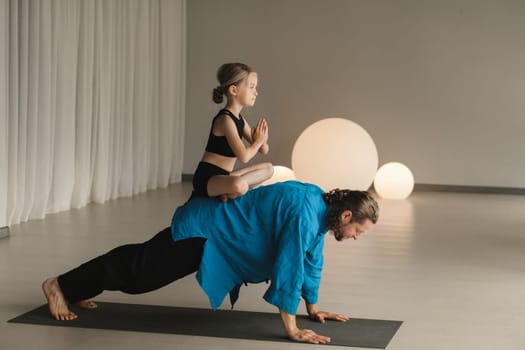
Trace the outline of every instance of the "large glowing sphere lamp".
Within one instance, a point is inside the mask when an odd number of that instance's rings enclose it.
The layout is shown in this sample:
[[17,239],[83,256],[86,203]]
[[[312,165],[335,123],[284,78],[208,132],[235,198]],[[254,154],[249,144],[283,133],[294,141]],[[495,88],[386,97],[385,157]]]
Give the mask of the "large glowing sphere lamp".
[[414,178],[412,173],[408,167],[401,163],[397,162],[391,162],[385,164],[379,168],[375,177],[374,184],[374,189],[380,197],[387,199],[405,199],[412,193],[414,186]]
[[373,140],[366,130],[356,123],[347,119],[339,118],[326,118],[312,124],[303,131],[297,139],[292,152],[292,167],[298,180],[315,184],[327,191],[335,188],[359,190],[366,190],[371,186],[378,167],[378,156],[377,149]]

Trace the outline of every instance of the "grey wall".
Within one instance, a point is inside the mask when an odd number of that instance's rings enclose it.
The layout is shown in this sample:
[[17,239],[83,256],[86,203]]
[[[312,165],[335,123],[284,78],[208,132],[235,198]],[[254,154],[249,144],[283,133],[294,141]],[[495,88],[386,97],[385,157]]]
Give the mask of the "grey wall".
[[[266,159],[290,167],[293,144],[303,129],[324,117],[343,117],[357,122],[371,134],[378,148],[380,165],[390,161],[402,161],[413,171],[417,183],[525,188],[525,8],[525,1],[454,0],[398,0],[394,1],[354,0],[188,0],[187,5],[187,109],[184,173],[192,173],[202,154],[209,130],[211,118],[218,108],[211,100],[211,90],[216,86],[215,73],[221,63],[232,61],[247,62],[259,72],[259,96],[255,107],[245,110],[243,115],[253,124],[260,115],[269,119],[271,152]],[[262,161],[264,157],[259,156],[253,161]]]

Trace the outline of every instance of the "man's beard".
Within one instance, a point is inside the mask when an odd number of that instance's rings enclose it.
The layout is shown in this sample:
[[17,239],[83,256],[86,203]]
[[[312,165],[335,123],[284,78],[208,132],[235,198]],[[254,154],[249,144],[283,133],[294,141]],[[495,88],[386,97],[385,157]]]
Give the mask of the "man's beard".
[[342,241],[344,238],[342,231],[340,230],[341,226],[341,225],[339,222],[336,228],[335,226],[332,230],[334,237],[337,241]]

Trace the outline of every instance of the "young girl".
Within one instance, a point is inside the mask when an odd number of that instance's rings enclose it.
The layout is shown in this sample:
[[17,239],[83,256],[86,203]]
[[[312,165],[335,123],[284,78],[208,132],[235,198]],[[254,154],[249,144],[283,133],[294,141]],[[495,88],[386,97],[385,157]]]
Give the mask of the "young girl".
[[[249,161],[258,153],[267,154],[269,150],[267,142],[268,136],[268,127],[265,119],[261,118],[252,130],[240,113],[243,107],[253,106],[257,95],[257,74],[247,65],[240,63],[228,63],[222,65],[217,72],[217,78],[220,85],[213,90],[213,101],[219,104],[223,102],[223,97],[226,96],[226,104],[213,119],[208,141],[204,154],[193,176],[194,195],[213,197],[217,196],[223,201],[235,198],[246,193],[249,188],[257,185],[270,178],[273,174],[273,167],[271,163],[262,163],[233,171],[236,159],[239,159],[243,164]],[[249,145],[245,145],[242,140],[243,136]]]

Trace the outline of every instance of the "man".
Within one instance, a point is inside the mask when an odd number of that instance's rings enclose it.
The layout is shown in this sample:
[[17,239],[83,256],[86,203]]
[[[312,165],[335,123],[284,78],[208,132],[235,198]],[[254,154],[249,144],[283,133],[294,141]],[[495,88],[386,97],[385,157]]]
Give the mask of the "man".
[[96,307],[94,303],[88,300],[106,290],[117,290],[133,294],[148,292],[159,288],[196,271],[199,283],[208,296],[213,309],[218,308],[229,292],[232,304],[236,301],[242,282],[256,283],[267,280],[272,281],[264,296],[265,300],[278,307],[288,337],[295,341],[315,343],[326,343],[331,340],[310,330],[297,328],[295,316],[301,296],[305,301],[309,318],[322,322],[328,319],[348,321],[346,316],[318,310],[316,305],[323,262],[324,235],[331,230],[336,240],[356,239],[375,224],[378,218],[378,204],[366,191],[334,190],[325,194],[318,186],[292,181],[256,188],[236,199],[223,203],[205,198],[194,198],[176,210],[171,226],[144,243],[120,246],[60,276],[45,280],[42,286],[52,315],[57,319],[70,320],[78,317],[68,309],[68,303],[78,303],[86,307]]

